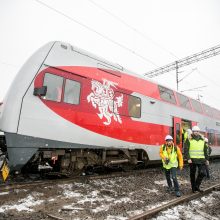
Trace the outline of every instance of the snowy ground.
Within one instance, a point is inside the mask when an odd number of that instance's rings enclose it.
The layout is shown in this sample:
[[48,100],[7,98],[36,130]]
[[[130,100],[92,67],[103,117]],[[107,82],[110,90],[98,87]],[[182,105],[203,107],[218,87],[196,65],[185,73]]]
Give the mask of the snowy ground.
[[[49,219],[48,214],[67,220],[78,220],[85,219],[90,220],[94,219],[107,220],[124,220],[148,210],[154,208],[175,198],[175,194],[170,194],[166,192],[166,183],[163,172],[158,168],[141,175],[100,180],[92,180],[86,183],[80,182],[74,182],[71,184],[56,184],[46,187],[36,187],[31,189],[21,190],[17,190],[8,193],[0,192],[0,219],[23,219]],[[220,219],[219,206],[220,208],[220,193],[216,191],[209,195],[182,205],[180,205],[166,211],[160,213],[154,220],[179,219]],[[189,175],[187,167],[179,176],[179,181],[181,188],[182,195],[190,193]],[[220,182],[220,164],[215,164],[211,166],[211,172],[212,178],[203,182],[203,188],[211,184]],[[206,216],[211,216],[210,218]]]
[[179,205],[177,206],[162,212],[155,218],[151,218],[154,220],[175,220],[184,219],[205,220],[209,219],[214,220],[219,220],[220,218],[220,192],[218,191],[212,193],[207,196],[203,196],[202,198],[195,200],[191,201],[188,203],[183,205]]

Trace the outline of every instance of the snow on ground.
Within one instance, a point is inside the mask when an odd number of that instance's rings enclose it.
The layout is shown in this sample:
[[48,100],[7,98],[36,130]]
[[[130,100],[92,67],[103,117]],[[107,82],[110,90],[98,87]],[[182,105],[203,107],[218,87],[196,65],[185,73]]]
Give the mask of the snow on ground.
[[6,195],[10,193],[8,192],[2,192],[1,191],[0,196],[2,195]]
[[[109,220],[126,220],[130,218],[124,216],[134,216],[158,207],[170,201],[170,199],[176,199],[175,195],[166,194],[164,201],[163,198],[167,184],[167,183],[162,172],[158,178],[158,176],[150,182],[146,177],[134,177],[109,179],[95,180],[89,181],[89,183],[80,183],[74,182],[70,184],[61,184],[30,190],[17,190],[13,192],[0,192],[0,201],[2,201],[0,208],[0,213],[7,213],[7,211],[14,210],[27,212],[33,214],[33,213],[43,209],[46,203],[48,208],[50,205],[54,204],[54,209],[51,209],[51,213],[55,212],[56,215],[63,215],[66,209],[72,220],[80,220],[79,215],[84,213],[91,214],[87,219],[90,220],[94,220],[93,216],[102,216],[102,213],[107,213],[104,219]],[[206,219],[199,213],[194,210],[203,210],[203,208],[217,202],[216,198],[220,198],[220,192],[213,192],[213,193],[196,200],[194,200],[185,205],[179,205],[160,213],[160,215],[154,218],[154,220],[183,219],[188,219],[201,220]],[[189,183],[188,179],[179,178],[180,185],[187,184],[181,188],[188,188],[190,183]],[[124,210],[123,206],[127,206],[123,216],[122,213]],[[23,193],[21,198],[19,192]],[[5,201],[1,198],[8,198]],[[154,198],[154,203],[150,202]],[[136,183],[133,179],[138,180]],[[116,207],[117,211],[114,213]],[[130,188],[127,186],[133,186]],[[17,197],[13,193],[18,195]]]
[[[158,217],[151,219],[154,220],[176,220],[183,219],[183,215],[185,219],[201,220],[205,220],[209,219],[205,217],[198,211],[198,215],[195,210],[205,208],[207,208],[208,205],[215,203],[216,199],[215,197],[216,195],[220,196],[220,192],[217,191],[212,193],[207,196],[204,196],[199,199],[190,201],[187,205],[179,205],[173,208],[169,209],[165,211],[162,211]],[[212,219],[214,220],[215,218],[213,217]],[[205,215],[208,216],[208,214]]]
[[4,211],[15,209],[20,212],[21,211],[26,211],[30,212],[34,210],[31,207],[38,205],[39,205],[44,201],[42,200],[38,200],[38,194],[34,193],[31,196],[31,194],[26,197],[27,198],[21,199],[16,203],[18,204],[14,204],[4,205],[0,207],[0,212],[6,212]]
[[[189,181],[182,178],[178,178],[178,182],[180,186],[181,185],[188,184],[189,182]],[[155,184],[160,185],[166,187],[167,185],[167,181],[166,180],[162,180],[160,181],[156,181],[154,182]]]

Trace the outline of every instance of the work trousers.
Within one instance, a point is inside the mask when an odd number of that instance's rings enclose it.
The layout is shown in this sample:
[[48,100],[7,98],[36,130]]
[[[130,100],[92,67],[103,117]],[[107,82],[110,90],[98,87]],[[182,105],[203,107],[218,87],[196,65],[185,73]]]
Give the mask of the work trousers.
[[[179,191],[179,186],[177,178],[177,169],[178,168],[174,167],[170,169],[164,169],[167,182],[169,188],[171,188],[174,184],[174,187],[175,191]],[[171,180],[172,177],[172,182]],[[172,183],[173,180],[173,185]]]
[[[192,190],[194,191],[199,188],[205,175],[206,175],[205,172],[206,165],[204,164],[199,164],[191,163],[190,166],[190,178]],[[198,167],[198,173],[196,177],[196,171]]]
[[206,175],[207,179],[210,179],[209,166],[210,165],[206,165],[205,167]]

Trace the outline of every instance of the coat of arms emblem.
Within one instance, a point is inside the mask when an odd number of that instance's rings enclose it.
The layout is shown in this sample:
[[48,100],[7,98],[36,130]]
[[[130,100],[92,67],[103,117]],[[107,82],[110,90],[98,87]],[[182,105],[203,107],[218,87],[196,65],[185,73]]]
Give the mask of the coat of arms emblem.
[[101,120],[104,117],[107,121],[103,122],[106,126],[107,125],[111,124],[112,116],[116,122],[122,123],[122,121],[118,111],[118,108],[122,107],[123,103],[123,94],[119,95],[120,96],[115,96],[114,91],[111,87],[112,87],[116,88],[117,83],[103,79],[103,85],[100,81],[92,80],[91,84],[91,88],[92,92],[87,96],[87,100],[89,104],[91,101],[91,103],[94,108],[98,108],[99,112],[97,114]]

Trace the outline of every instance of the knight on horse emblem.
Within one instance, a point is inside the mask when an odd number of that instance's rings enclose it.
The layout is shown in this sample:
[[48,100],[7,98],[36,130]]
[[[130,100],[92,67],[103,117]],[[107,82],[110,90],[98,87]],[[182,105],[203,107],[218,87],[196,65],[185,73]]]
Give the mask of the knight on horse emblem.
[[118,110],[119,107],[122,107],[123,103],[123,94],[119,95],[121,96],[114,97],[114,91],[111,87],[111,86],[115,88],[116,88],[117,83],[103,79],[103,85],[100,81],[92,80],[91,85],[92,92],[87,96],[87,99],[88,103],[91,102],[93,107],[96,108],[98,107],[99,113],[97,113],[97,114],[101,120],[104,116],[107,121],[103,122],[106,126],[107,125],[111,124],[111,118],[113,117],[116,122],[122,123],[121,117],[120,116]]

